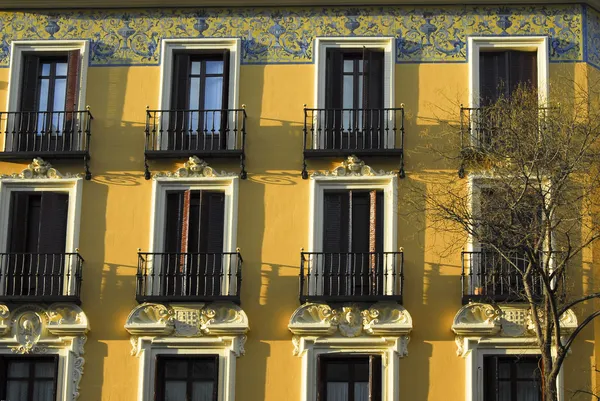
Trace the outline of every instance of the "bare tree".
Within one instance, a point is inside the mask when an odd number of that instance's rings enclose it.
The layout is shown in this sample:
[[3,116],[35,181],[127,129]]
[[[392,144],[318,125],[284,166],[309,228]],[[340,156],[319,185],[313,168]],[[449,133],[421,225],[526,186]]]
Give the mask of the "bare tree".
[[577,279],[581,282],[583,252],[599,239],[598,218],[600,191],[599,163],[600,159],[600,109],[597,95],[582,87],[576,87],[574,94],[560,103],[541,106],[537,90],[521,85],[509,95],[478,109],[461,108],[460,125],[439,121],[455,139],[458,132],[462,139],[459,151],[437,150],[454,161],[459,171],[453,182],[444,181],[431,184],[424,195],[428,218],[439,229],[466,235],[473,251],[464,255],[468,269],[464,278],[468,295],[496,302],[516,302],[528,304],[533,318],[533,329],[539,347],[542,396],[543,401],[557,401],[557,377],[569,349],[578,335],[600,312],[596,311],[584,316],[575,330],[567,333],[561,330],[560,319],[568,310],[600,296],[600,288],[584,291],[574,284]]

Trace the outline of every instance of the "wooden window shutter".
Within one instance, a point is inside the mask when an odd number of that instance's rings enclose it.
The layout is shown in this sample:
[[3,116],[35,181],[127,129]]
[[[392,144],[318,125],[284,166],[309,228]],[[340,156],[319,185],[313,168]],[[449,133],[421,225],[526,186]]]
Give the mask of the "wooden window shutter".
[[352,200],[351,209],[351,232],[352,242],[350,252],[370,252],[370,228],[371,224],[370,217],[370,196],[369,192],[361,191],[349,191]]
[[0,395],[1,399],[6,399],[7,383],[7,361],[4,356],[0,356]]
[[37,111],[38,99],[38,81],[40,58],[36,55],[28,54],[23,57],[23,72],[21,84],[21,88],[20,111]]
[[213,387],[213,401],[217,401],[218,399],[218,382],[219,362],[219,357],[215,355],[213,358],[214,368],[215,376],[214,374],[213,380],[214,378]]
[[189,100],[189,81],[190,55],[187,53],[174,53],[173,75],[172,79],[171,108],[173,110],[182,110],[188,108]]
[[480,52],[480,59],[479,72],[480,86],[479,84],[481,102],[481,106],[487,106],[492,104],[498,100],[502,94],[506,94],[506,90],[508,83],[508,52]]
[[484,397],[486,401],[494,401],[498,400],[498,358],[494,356],[488,356],[484,358],[483,377],[483,385]]
[[230,57],[230,50],[226,49],[223,52],[223,87],[222,102],[221,109],[227,109],[229,108],[228,104],[229,84]]
[[348,192],[332,192],[324,194],[323,243],[323,252],[328,252],[339,253],[348,252],[349,234],[349,196]]
[[166,220],[165,225],[164,252],[169,253],[177,253],[181,251],[182,243],[182,228],[184,195],[185,191],[169,191],[166,195],[166,201],[165,214]]
[[26,252],[27,237],[27,218],[29,193],[20,191],[11,193],[10,214],[11,218],[10,222],[10,226],[8,231],[9,235],[9,252],[19,253],[20,252]]
[[381,395],[382,391],[382,383],[381,356],[377,355],[370,355],[369,358],[369,401],[381,401],[382,397]]
[[343,101],[343,54],[341,50],[337,49],[327,49],[326,54],[326,65],[325,100],[325,108],[341,108]]
[[66,245],[67,224],[69,197],[68,193],[46,192],[42,192],[40,229],[38,243],[38,253],[64,253]]
[[221,192],[203,191],[202,196],[200,239],[200,252],[219,253],[223,253],[224,218],[225,194]]
[[537,52],[511,51],[508,52],[509,76],[510,83],[509,92],[510,96],[519,85],[526,85],[537,91]]
[[154,365],[155,372],[154,381],[154,401],[162,401],[164,398],[163,391],[164,385],[164,369],[163,364],[159,356],[155,356]]
[[181,216],[180,223],[181,227],[180,228],[181,237],[180,238],[180,246],[178,252],[184,254],[189,252],[189,241],[190,219],[190,212],[191,190],[184,190],[182,196]]
[[79,90],[80,66],[81,62],[81,55],[79,50],[72,50],[68,52],[67,64],[68,62],[67,79],[66,98],[65,111],[76,111],[77,107]]
[[[363,94],[365,97],[363,104],[363,108],[374,109],[379,109],[383,108],[384,102],[384,51],[381,49],[364,49],[364,89]],[[378,118],[375,114],[372,118]]]
[[326,401],[324,397],[325,397],[325,386],[326,384],[324,379],[325,371],[325,363],[324,359],[322,355],[317,355],[317,367],[316,371],[317,393],[317,401]]

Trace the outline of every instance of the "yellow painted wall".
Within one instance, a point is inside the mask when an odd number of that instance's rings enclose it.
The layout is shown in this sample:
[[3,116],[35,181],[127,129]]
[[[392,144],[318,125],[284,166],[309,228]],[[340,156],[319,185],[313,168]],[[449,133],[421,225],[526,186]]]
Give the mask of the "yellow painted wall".
[[[311,105],[314,95],[314,64],[290,64],[286,65],[241,65],[239,102],[247,105],[247,161],[248,179],[239,184],[237,243],[244,257],[242,296],[242,307],[248,315],[251,329],[246,346],[246,355],[237,360],[236,392],[238,401],[299,401],[301,360],[292,355],[291,333],[287,329],[289,318],[298,305],[298,282],[300,247],[307,247],[309,181],[301,179],[303,103]],[[129,336],[123,327],[126,317],[135,305],[135,277],[137,265],[137,247],[147,251],[149,241],[151,182],[143,179],[143,163],[145,106],[158,107],[159,66],[106,67],[88,68],[87,101],[94,116],[91,147],[93,179],[83,184],[83,205],[80,229],[80,250],[86,261],[82,291],[82,306],[92,324],[85,350],[86,365],[80,392],[83,401],[130,401],[136,398],[139,359],[130,355]],[[404,103],[407,111],[406,130],[407,178],[399,182],[398,246],[404,247],[405,257],[404,305],[412,315],[414,328],[406,357],[400,363],[400,399],[409,401],[463,400],[465,388],[464,359],[457,357],[453,334],[450,329],[454,315],[461,307],[460,252],[444,254],[454,238],[426,228],[427,218],[403,207],[412,190],[427,190],[426,179],[455,175],[458,166],[444,164],[427,146],[432,135],[441,130],[436,121],[439,116],[458,119],[458,104],[467,102],[467,63],[396,64],[396,104]],[[582,332],[565,364],[566,392],[598,385],[600,381],[592,372],[593,365],[600,366],[598,347],[600,322]],[[598,70],[581,63],[550,65],[552,81],[567,76],[585,84],[589,75],[599,76]],[[0,109],[4,109],[9,69],[0,69]],[[19,172],[25,165],[2,162],[0,173]],[[370,164],[377,169],[397,169],[397,163],[377,161]],[[217,168],[238,171],[237,162],[209,163]],[[56,163],[56,167],[65,172],[81,172],[81,166]],[[173,171],[175,163],[154,164],[150,168]],[[335,163],[311,162],[309,168],[331,168]],[[584,312],[592,311],[593,305],[586,305]]]

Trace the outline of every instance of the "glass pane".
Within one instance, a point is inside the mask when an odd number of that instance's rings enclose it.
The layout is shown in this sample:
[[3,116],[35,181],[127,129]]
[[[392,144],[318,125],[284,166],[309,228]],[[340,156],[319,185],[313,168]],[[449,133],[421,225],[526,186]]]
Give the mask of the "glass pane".
[[66,76],[67,74],[67,63],[57,63],[56,66],[56,75],[59,76]]
[[51,67],[51,64],[47,63],[42,63],[41,68],[41,75],[45,76],[49,76]]
[[215,363],[212,361],[195,361],[192,368],[193,372],[192,374],[194,378],[206,378],[211,379],[215,377]]
[[359,81],[358,82],[358,103],[357,108],[362,108],[363,106],[363,77],[362,75],[358,77]]
[[8,378],[21,378],[29,376],[29,368],[30,364],[28,362],[24,362],[10,361],[8,368]]
[[369,401],[369,384],[367,381],[366,383],[362,382],[360,383],[355,383],[354,390],[354,401]]
[[536,371],[538,366],[536,361],[528,360],[515,360],[517,373],[517,378],[524,379],[536,379]]
[[343,78],[343,108],[353,108],[354,106],[353,100],[354,96],[353,85],[354,77],[350,75],[344,75]]
[[365,64],[363,60],[359,60],[358,63],[358,72],[361,73],[364,71],[364,64]]
[[213,401],[213,382],[193,382],[193,388],[192,401]]
[[498,364],[498,377],[503,379],[507,379],[510,378],[510,372],[511,362],[509,361],[499,361]]
[[66,79],[55,79],[55,86],[53,104],[53,111],[65,111],[66,93]]
[[327,401],[351,401],[348,398],[348,383],[327,383]]
[[540,392],[536,383],[534,382],[517,382],[517,401],[540,401]]
[[363,382],[368,382],[369,380],[369,362],[367,361],[362,362],[362,361],[355,364],[354,380],[358,382],[365,381]]
[[511,399],[510,382],[498,382],[498,401],[512,401]]
[[354,60],[344,60],[343,65],[343,71],[347,73],[349,73],[353,72],[354,68]]
[[38,111],[47,111],[48,109],[48,99],[49,85],[49,81],[46,79],[42,79],[41,81],[40,79],[39,96],[39,104]]
[[200,74],[201,62],[199,61],[192,61],[191,66],[191,74],[195,75],[199,75]]
[[54,377],[54,373],[55,365],[53,362],[37,362],[35,365],[35,377],[38,378],[52,378]]
[[176,361],[173,360],[169,361],[164,361],[164,372],[166,378],[178,378],[182,379],[187,377],[187,365],[188,367],[187,361]]
[[222,109],[223,85],[223,77],[207,77],[206,79],[205,98],[204,96],[205,105],[205,109]]
[[39,382],[35,382],[33,392],[33,399],[37,401],[53,401],[54,385],[54,381],[43,381]]
[[189,97],[189,109],[193,110],[197,110],[199,108],[200,90],[200,78],[191,78],[190,80]]
[[347,363],[342,363],[328,362],[326,369],[327,381],[349,381],[349,369]]
[[6,397],[7,401],[16,401],[27,400],[28,387],[26,381],[8,381],[7,386]]
[[222,74],[223,72],[223,61],[206,61],[206,73],[209,74]]
[[186,382],[179,381],[175,382],[165,382],[165,401],[179,401],[186,400]]

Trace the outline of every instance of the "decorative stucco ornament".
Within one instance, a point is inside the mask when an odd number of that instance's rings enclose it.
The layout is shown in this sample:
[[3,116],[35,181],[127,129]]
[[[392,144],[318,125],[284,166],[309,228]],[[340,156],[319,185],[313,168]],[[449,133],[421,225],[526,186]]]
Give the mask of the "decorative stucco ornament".
[[48,162],[44,161],[42,158],[36,157],[28,166],[19,173],[16,173],[8,175],[1,175],[0,179],[51,179],[74,178],[80,178],[80,174],[62,174]]
[[217,171],[208,165],[208,163],[196,156],[192,156],[184,163],[183,167],[179,168],[173,172],[158,172],[154,174],[154,178],[160,178],[164,177],[169,178],[177,178],[222,177],[229,177],[238,175],[233,173],[228,173],[224,171]]
[[336,177],[348,177],[371,176],[382,176],[397,175],[393,172],[388,172],[381,170],[377,171],[366,164],[355,155],[350,155],[337,167],[332,170],[323,172],[317,171],[311,174],[311,177],[319,177],[323,176]]

